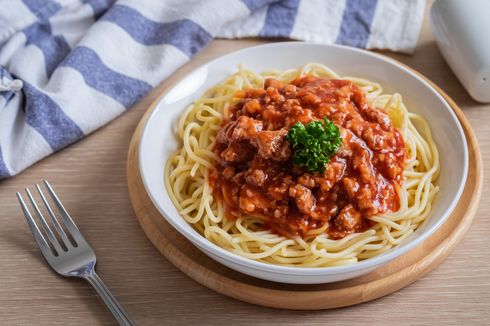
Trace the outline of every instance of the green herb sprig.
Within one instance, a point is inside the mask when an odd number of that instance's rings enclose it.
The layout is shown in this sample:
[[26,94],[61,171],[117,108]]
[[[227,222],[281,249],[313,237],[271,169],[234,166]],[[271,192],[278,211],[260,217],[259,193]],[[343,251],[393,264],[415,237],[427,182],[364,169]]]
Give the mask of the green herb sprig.
[[310,172],[324,172],[327,164],[340,146],[342,142],[340,135],[340,131],[338,127],[325,117],[323,123],[320,121],[313,121],[305,125],[298,121],[288,132],[286,138],[291,144],[294,151],[293,156],[293,163],[306,168]]

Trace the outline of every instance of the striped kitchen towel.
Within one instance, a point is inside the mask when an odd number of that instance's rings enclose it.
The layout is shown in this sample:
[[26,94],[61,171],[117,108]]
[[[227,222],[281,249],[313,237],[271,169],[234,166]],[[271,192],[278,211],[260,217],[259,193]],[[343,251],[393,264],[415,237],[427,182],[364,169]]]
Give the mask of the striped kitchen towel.
[[199,51],[215,37],[229,38],[250,37],[280,37],[324,43],[338,43],[364,48],[375,48],[406,52],[412,52],[416,43],[424,12],[424,0],[143,0],[0,0],[0,179],[16,174],[40,159],[78,140],[118,116]]

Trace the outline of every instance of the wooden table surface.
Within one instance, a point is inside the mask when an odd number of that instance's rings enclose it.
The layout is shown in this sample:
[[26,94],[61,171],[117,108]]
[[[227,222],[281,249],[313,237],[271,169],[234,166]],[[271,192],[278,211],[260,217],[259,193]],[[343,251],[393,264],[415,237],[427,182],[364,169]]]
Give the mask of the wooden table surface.
[[[301,312],[277,310],[250,305],[222,296],[192,281],[162,257],[152,245],[138,225],[129,202],[126,180],[126,158],[130,137],[145,109],[164,85],[159,86],[127,113],[85,139],[38,163],[16,177],[0,182],[0,325],[113,325],[114,321],[89,285],[80,280],[66,279],[54,274],[44,261],[32,238],[14,195],[16,191],[45,179],[50,180],[85,236],[97,253],[98,273],[138,324],[145,325],[184,324],[324,324],[425,324],[490,324],[490,262],[488,256],[490,249],[490,201],[485,195],[490,189],[484,181],[483,197],[476,219],[465,238],[439,267],[412,285],[386,297],[353,307],[328,311]],[[479,104],[471,99],[441,57],[425,19],[416,53],[412,56],[386,53],[431,78],[460,105],[475,130],[482,151],[485,177],[490,175],[486,161],[490,160],[490,105]],[[237,49],[263,43],[257,40],[224,41],[216,40],[176,74],[182,75],[213,58]]]

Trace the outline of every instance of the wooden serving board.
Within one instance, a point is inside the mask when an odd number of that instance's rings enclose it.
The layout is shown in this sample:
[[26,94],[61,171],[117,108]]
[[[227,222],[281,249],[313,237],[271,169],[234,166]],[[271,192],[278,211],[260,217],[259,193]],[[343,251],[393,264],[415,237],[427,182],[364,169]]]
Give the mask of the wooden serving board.
[[465,132],[469,153],[469,173],[463,194],[453,213],[439,230],[424,242],[404,255],[366,275],[354,279],[333,283],[314,285],[298,285],[277,283],[257,279],[232,270],[214,261],[194,246],[167,223],[150,200],[141,179],[138,160],[139,143],[143,128],[150,114],[155,108],[161,96],[151,105],[137,126],[130,144],[127,163],[128,188],[132,205],[137,219],[148,237],[164,256],[185,274],[199,283],[215,291],[239,300],[259,305],[285,309],[308,310],[328,309],[348,306],[372,300],[394,292],[410,284],[433,269],[444,259],[463,237],[474,219],[481,194],[482,184],[482,168],[480,152],[473,130],[461,110],[450,97],[438,87],[429,81],[432,85],[447,101],[458,117]]

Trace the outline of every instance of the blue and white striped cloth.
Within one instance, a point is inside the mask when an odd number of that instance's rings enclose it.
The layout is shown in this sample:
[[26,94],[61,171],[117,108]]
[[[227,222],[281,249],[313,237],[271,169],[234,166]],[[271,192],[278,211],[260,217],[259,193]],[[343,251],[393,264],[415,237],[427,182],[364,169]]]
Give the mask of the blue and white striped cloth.
[[425,0],[181,0],[9,0],[0,0],[0,179],[16,174],[40,159],[78,140],[121,114],[205,46],[215,37],[230,38],[251,37],[281,37],[325,43],[336,43],[365,48],[389,49],[394,51],[413,52],[423,18]]

